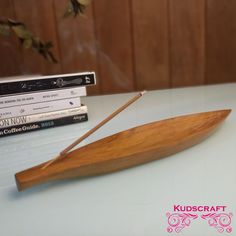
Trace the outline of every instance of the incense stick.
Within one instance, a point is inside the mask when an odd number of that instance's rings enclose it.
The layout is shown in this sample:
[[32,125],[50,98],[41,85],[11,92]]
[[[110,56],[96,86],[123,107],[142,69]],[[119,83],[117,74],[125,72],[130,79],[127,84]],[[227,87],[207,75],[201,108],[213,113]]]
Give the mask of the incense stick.
[[145,91],[138,93],[136,96],[131,99],[126,103],[106,118],[93,128],[87,132],[62,151],[60,152],[59,156],[56,157],[50,161],[45,164],[42,168],[43,169],[47,168],[50,165],[56,161],[66,156],[67,153],[77,145],[93,133],[109,121],[117,115],[122,111],[141,97],[147,92]]

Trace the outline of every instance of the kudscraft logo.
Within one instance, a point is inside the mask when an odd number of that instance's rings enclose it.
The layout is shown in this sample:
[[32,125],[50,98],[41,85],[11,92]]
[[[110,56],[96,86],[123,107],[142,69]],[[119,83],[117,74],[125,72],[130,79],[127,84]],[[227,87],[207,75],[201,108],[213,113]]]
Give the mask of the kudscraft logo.
[[221,233],[225,232],[230,233],[232,232],[232,226],[231,228],[232,218],[233,214],[231,212],[227,212],[227,206],[220,205],[214,206],[201,205],[197,206],[193,206],[189,205],[185,206],[181,205],[174,205],[173,207],[173,211],[171,212],[167,212],[166,215],[168,224],[167,231],[167,232],[171,233],[174,232],[179,233],[185,228],[189,227],[193,221],[197,220],[201,220],[207,222],[208,225],[213,228],[218,232]]

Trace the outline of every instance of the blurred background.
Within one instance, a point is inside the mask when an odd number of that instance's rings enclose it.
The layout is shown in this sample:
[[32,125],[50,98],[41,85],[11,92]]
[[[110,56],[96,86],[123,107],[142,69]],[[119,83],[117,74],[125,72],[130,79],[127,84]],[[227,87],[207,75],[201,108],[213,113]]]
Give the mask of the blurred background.
[[97,86],[89,89],[89,95],[119,93],[145,89],[149,90],[230,82],[236,82],[236,0],[230,0],[135,0],[94,0],[86,9],[85,16],[62,18],[68,4],[68,0],[0,0],[0,17],[5,17],[24,22],[31,31],[45,41],[52,41],[54,46],[52,51],[59,62],[55,64],[49,62],[30,50],[26,50],[21,47],[16,37],[12,36],[10,38],[0,37],[0,77],[28,74],[39,74],[43,75],[84,71],[95,71],[97,75]]

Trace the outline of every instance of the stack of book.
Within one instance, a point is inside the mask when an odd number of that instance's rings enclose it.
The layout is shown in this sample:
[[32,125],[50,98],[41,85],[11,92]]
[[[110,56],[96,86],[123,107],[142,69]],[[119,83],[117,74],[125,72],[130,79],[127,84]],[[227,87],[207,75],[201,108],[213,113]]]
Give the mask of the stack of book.
[[46,76],[15,78],[9,78],[0,80],[0,137],[16,134],[53,127],[87,121],[88,119],[88,113],[86,105],[81,104],[81,97],[86,95],[86,87],[96,84],[95,72],[85,72],[87,73],[66,74],[62,75]]

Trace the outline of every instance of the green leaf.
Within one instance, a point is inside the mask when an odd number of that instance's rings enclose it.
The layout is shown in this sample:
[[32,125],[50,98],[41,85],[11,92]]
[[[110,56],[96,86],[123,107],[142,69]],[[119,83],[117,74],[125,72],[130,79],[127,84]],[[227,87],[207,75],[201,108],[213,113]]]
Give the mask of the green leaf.
[[24,25],[19,25],[17,26],[12,26],[12,30],[14,31],[18,38],[24,39],[28,39],[32,37],[32,34],[28,31]]
[[64,17],[67,17],[73,15],[73,6],[70,0],[68,6],[68,7],[64,15]]
[[78,0],[78,2],[82,5],[86,6],[90,4],[92,1],[93,0]]
[[68,6],[68,7],[64,15],[64,17],[72,16],[72,14],[75,18],[78,15],[83,15],[84,12],[87,5],[91,3],[91,0],[70,0]]
[[[38,37],[34,37],[33,35],[27,28],[23,23],[19,22],[9,19],[5,20],[7,21],[0,21],[0,34],[5,35],[9,35],[11,31],[12,30],[20,41],[20,44],[21,42],[23,48],[27,49],[31,48],[34,51],[38,53],[42,56],[47,60],[54,63],[57,63],[57,61],[53,54],[50,50],[53,46],[52,42],[42,42]],[[76,1],[77,3],[77,0],[73,0]]]
[[7,24],[3,23],[0,23],[0,34],[5,36],[9,36],[10,34],[10,28]]
[[27,49],[31,48],[32,44],[32,39],[30,38],[26,39],[24,39],[22,44],[24,45],[22,46],[26,49]]

